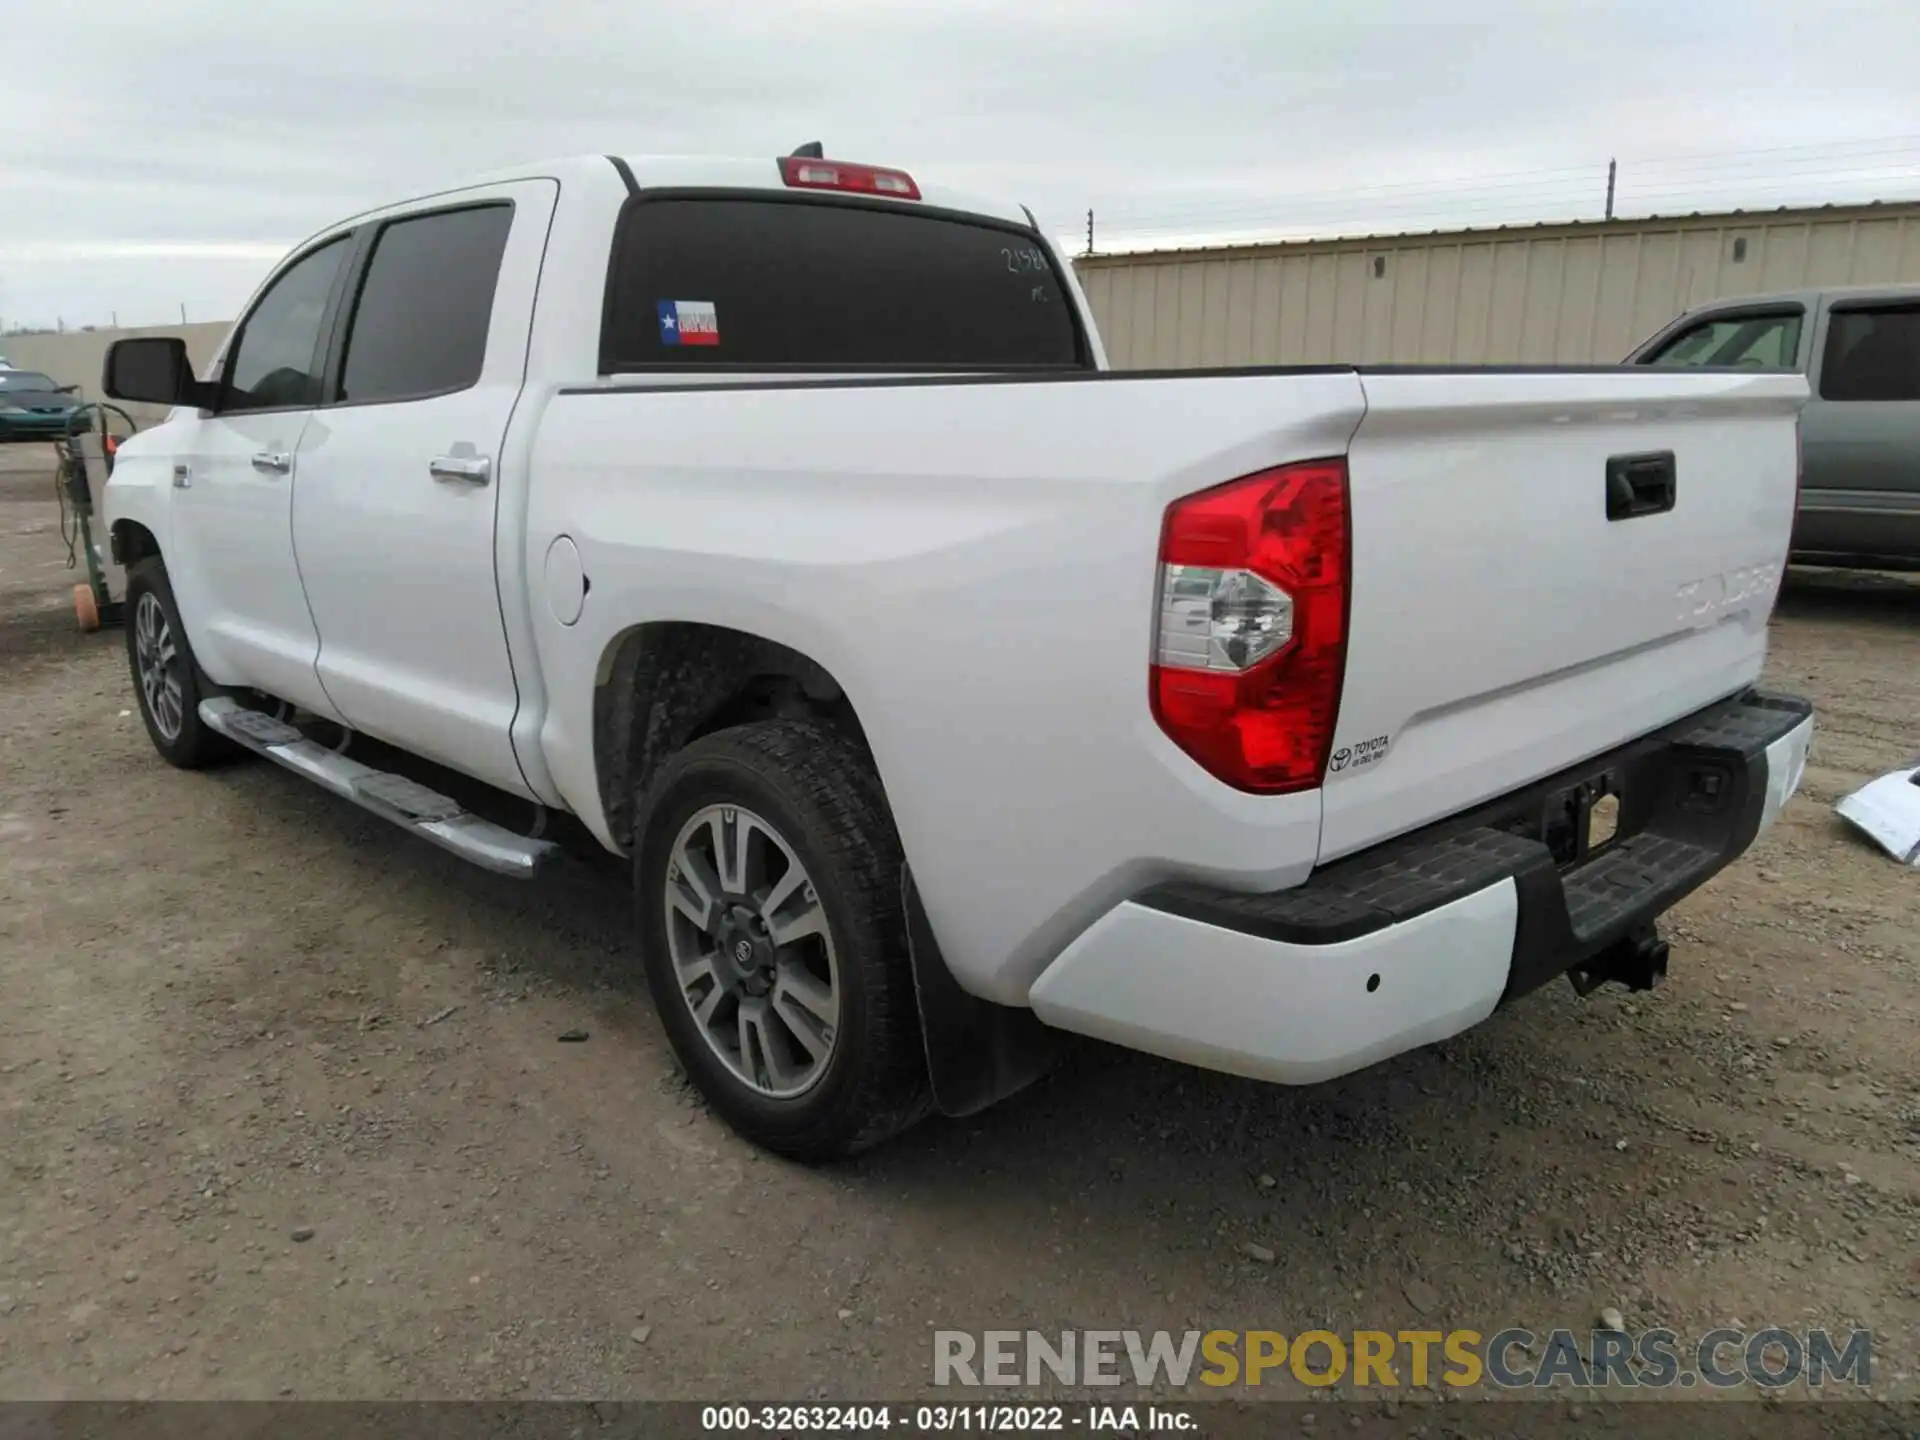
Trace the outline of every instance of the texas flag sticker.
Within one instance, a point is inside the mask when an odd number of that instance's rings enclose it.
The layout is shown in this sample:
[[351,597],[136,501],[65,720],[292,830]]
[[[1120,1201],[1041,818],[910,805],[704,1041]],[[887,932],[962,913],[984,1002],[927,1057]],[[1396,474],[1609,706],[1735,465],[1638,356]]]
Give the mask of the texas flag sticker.
[[668,346],[693,345],[717,346],[720,340],[715,303],[705,301],[661,300],[656,303],[661,343]]

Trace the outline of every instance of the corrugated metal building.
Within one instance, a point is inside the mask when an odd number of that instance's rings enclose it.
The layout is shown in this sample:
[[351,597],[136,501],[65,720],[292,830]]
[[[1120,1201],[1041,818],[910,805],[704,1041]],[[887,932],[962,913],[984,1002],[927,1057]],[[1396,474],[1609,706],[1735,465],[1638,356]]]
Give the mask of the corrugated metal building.
[[1257,364],[1370,363],[1610,363],[1685,308],[1713,299],[1800,286],[1920,281],[1920,201],[1873,205],[1590,222],[1081,257],[1074,263],[1117,368],[1173,368]]

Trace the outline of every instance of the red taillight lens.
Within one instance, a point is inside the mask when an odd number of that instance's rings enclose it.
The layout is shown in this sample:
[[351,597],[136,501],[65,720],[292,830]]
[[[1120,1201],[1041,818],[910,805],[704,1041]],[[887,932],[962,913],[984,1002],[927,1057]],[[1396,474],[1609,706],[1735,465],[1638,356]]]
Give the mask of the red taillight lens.
[[1313,788],[1324,779],[1343,684],[1350,567],[1347,467],[1343,458],[1290,465],[1250,476],[1178,501],[1167,510],[1162,536],[1158,619],[1150,685],[1153,713],[1169,737],[1218,779],[1248,792],[1281,793]]
[[779,159],[783,180],[790,187],[840,191],[914,200],[922,198],[917,185],[906,172],[861,164],[789,156]]

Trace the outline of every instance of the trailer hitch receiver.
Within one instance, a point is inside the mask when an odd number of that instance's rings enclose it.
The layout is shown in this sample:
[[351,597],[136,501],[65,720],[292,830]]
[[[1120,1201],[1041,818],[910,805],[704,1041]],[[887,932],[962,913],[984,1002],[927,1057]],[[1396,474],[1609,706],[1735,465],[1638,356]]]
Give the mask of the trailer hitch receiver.
[[1618,983],[1633,991],[1651,990],[1662,984],[1666,977],[1670,944],[1661,938],[1655,925],[1647,924],[1633,930],[1614,943],[1568,971],[1569,979],[1578,995],[1585,997],[1604,984]]

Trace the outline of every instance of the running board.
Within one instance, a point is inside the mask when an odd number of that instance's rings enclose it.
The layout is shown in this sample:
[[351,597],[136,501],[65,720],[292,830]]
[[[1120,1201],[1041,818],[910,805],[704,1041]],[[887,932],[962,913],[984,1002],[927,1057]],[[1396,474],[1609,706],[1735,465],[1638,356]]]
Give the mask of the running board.
[[256,752],[366,810],[392,822],[490,872],[514,878],[530,879],[560,851],[553,842],[523,836],[468,812],[455,800],[399,775],[369,767],[315,742],[294,726],[223,696],[203,700],[197,710],[203,723],[243,747]]

